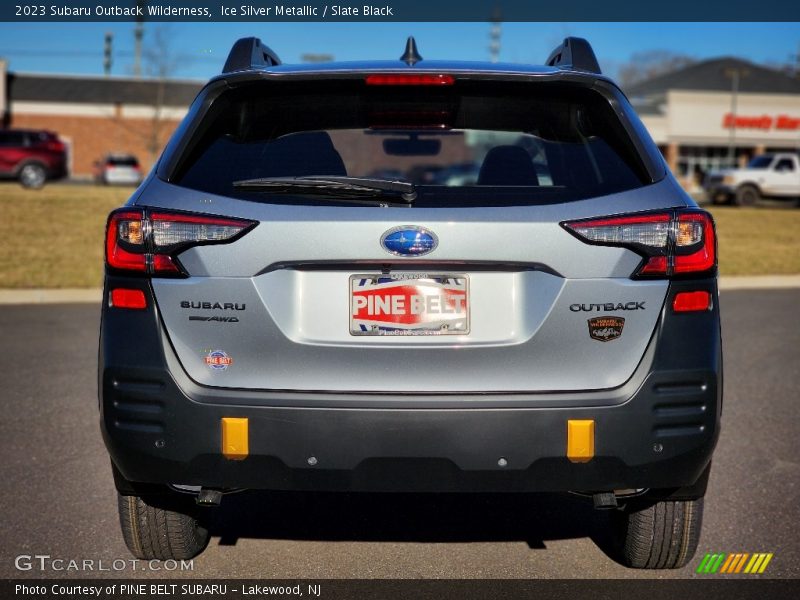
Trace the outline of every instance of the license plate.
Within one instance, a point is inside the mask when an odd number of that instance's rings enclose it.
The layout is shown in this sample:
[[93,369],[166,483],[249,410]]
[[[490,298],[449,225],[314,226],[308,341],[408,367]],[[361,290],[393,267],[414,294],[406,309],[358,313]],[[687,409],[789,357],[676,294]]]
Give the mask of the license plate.
[[469,333],[469,284],[467,275],[415,273],[391,273],[387,274],[360,274],[350,276],[350,333],[354,335],[377,336],[463,335]]

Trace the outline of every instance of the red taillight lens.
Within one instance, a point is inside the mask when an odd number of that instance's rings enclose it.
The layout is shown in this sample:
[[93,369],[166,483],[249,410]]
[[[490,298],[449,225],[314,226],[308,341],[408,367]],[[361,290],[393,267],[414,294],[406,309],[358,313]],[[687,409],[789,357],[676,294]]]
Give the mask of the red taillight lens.
[[710,215],[703,211],[677,211],[647,213],[569,222],[562,224],[570,231],[584,241],[594,244],[627,247],[643,255],[647,259],[634,275],[646,277],[660,277],[691,273],[699,273],[712,270],[716,265],[716,242],[713,222]]
[[111,290],[110,296],[110,306],[119,308],[134,309],[145,309],[147,306],[146,298],[143,291],[135,289],[118,288]]
[[676,312],[691,312],[706,311],[711,308],[711,294],[706,291],[696,291],[694,292],[680,292],[676,294],[673,300],[673,310]]
[[714,225],[710,216],[706,213],[688,213],[679,214],[676,233],[676,253],[674,261],[674,274],[708,271],[716,265],[716,245]]
[[55,139],[57,140],[49,140],[44,143],[44,146],[46,150],[54,152],[62,152],[65,150],[65,146],[62,141]]
[[454,85],[455,79],[452,75],[440,74],[374,74],[366,77],[366,84],[369,85],[431,85],[435,86],[448,85]]
[[142,211],[135,211],[121,210],[111,214],[107,225],[106,238],[106,262],[108,266],[117,269],[145,272],[147,268],[147,254],[145,248],[145,223]]
[[106,262],[109,268],[122,270],[165,275],[182,273],[175,255],[194,245],[230,242],[255,225],[253,221],[164,211],[149,212],[144,209],[121,209],[110,214],[106,235]]

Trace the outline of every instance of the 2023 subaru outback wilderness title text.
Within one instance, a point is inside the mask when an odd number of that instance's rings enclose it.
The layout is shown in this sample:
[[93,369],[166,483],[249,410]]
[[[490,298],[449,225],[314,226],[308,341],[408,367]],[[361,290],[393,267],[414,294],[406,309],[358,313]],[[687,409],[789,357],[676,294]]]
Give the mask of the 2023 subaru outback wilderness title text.
[[200,504],[217,505],[226,492],[242,489],[298,490],[575,492],[593,499],[597,508],[611,508],[620,561],[634,568],[682,567],[694,553],[721,408],[721,355],[714,223],[677,185],[625,97],[600,71],[588,42],[569,37],[542,66],[422,61],[412,39],[399,62],[285,66],[255,38],[237,41],[221,74],[203,88],[151,174],[125,206],[109,215],[99,374],[103,433],[112,461],[124,537],[133,554],[143,558],[188,558],[202,551],[209,538]]

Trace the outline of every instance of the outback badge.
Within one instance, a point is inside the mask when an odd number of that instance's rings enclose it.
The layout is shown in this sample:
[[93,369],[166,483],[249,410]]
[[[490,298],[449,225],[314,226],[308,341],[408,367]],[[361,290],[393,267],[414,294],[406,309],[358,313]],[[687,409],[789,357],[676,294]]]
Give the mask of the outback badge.
[[625,321],[623,317],[607,316],[600,316],[588,319],[589,334],[591,338],[602,342],[606,342],[614,340],[620,337],[622,333]]

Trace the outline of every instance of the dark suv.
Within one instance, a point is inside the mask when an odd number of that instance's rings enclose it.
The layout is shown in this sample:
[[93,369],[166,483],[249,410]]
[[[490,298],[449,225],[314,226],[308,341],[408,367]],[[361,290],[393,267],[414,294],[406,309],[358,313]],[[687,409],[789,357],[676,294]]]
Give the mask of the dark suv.
[[[102,430],[112,459],[123,532],[130,551],[142,558],[185,558],[201,552],[208,538],[204,517],[185,501],[217,505],[226,493],[246,488],[271,490],[572,492],[608,510],[623,564],[641,568],[674,568],[686,564],[696,550],[706,486],[721,410],[721,351],[714,222],[680,187],[618,86],[602,74],[587,41],[569,37],[542,66],[423,61],[411,39],[400,61],[285,66],[255,38],[237,41],[221,74],[203,88],[155,168],[128,203],[108,217],[100,372]],[[466,166],[469,176],[438,181],[434,174]]]
[[33,188],[41,188],[47,180],[65,177],[67,173],[67,153],[66,146],[54,132],[41,130],[12,129],[8,130],[0,130],[0,177],[18,179],[24,187]]

